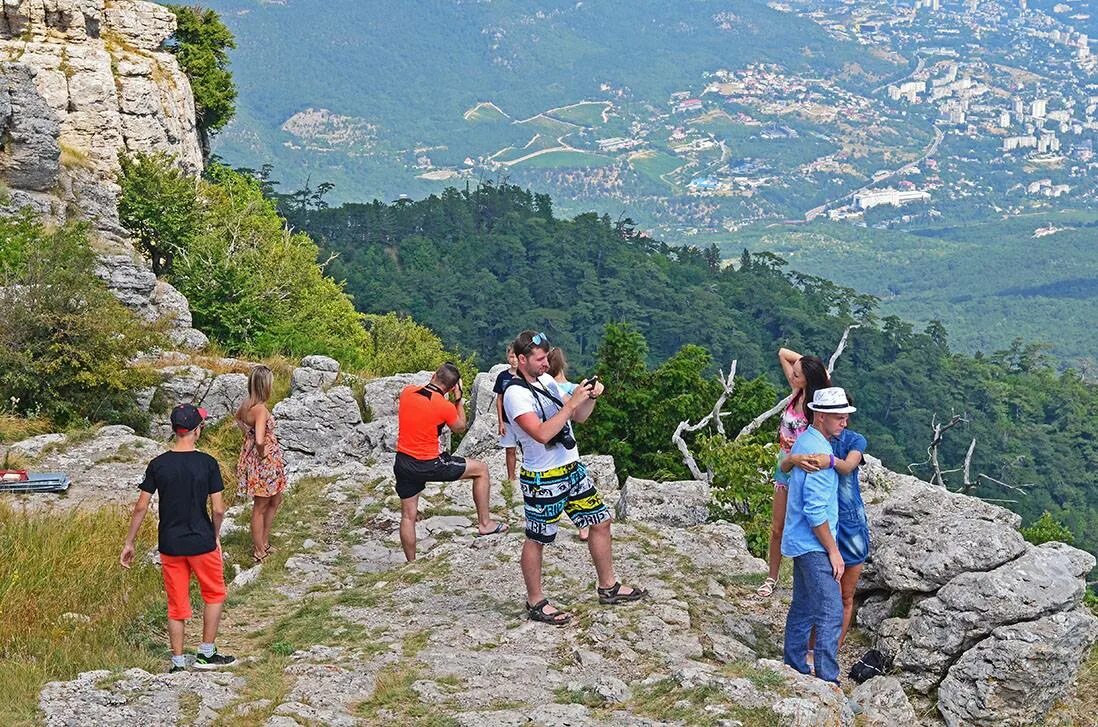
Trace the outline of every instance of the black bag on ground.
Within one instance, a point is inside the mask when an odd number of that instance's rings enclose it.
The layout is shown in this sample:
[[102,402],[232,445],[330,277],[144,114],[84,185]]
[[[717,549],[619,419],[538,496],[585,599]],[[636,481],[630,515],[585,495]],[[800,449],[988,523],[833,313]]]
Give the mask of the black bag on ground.
[[883,653],[875,649],[870,649],[850,668],[849,677],[860,684],[876,676],[884,675],[889,669],[889,661]]

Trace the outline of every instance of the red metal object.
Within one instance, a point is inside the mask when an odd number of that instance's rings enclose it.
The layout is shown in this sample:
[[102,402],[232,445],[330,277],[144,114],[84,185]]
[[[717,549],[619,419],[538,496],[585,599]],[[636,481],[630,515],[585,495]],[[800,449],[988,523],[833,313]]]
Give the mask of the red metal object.
[[[14,470],[0,469],[0,480],[8,482],[28,481],[28,471],[24,470]],[[10,475],[16,475],[16,478],[11,478]]]

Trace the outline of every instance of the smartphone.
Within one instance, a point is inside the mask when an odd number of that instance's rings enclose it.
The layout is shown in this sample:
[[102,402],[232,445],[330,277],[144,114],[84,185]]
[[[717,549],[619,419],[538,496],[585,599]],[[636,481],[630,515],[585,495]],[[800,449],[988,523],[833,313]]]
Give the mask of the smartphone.
[[587,388],[593,390],[599,379],[598,375],[595,375],[588,379],[587,379],[584,385]]

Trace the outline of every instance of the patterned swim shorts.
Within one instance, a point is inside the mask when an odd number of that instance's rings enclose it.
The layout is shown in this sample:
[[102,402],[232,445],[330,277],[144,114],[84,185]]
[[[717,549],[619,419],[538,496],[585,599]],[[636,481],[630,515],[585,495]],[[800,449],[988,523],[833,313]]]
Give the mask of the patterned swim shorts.
[[520,470],[520,483],[523,495],[526,524],[525,533],[528,538],[545,544],[554,542],[562,514],[567,514],[577,528],[594,526],[611,519],[611,514],[588,475],[585,465],[578,461],[542,472],[531,472],[524,468]]

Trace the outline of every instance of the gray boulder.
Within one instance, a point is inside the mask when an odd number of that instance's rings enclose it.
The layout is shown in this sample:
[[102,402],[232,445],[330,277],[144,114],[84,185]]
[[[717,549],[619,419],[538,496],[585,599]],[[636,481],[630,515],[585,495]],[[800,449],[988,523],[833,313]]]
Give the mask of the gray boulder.
[[1098,639],[1098,620],[1084,608],[1043,617],[1037,620],[996,628],[991,635],[966,652],[949,670],[938,691],[938,707],[948,726],[1021,727],[1038,723],[1051,707],[1067,693],[1078,676],[1080,665]]
[[313,356],[303,357],[300,366],[291,373],[291,395],[313,392],[329,387],[337,381],[340,368],[338,362],[327,356]]
[[1017,529],[1020,517],[998,506],[923,483],[905,488],[879,506],[867,506],[872,543],[872,563],[867,565],[863,577],[870,586],[896,591],[933,592],[961,572],[991,570],[1021,555],[1027,545]]
[[864,710],[857,723],[862,727],[895,727],[899,725],[915,726],[918,722],[917,716],[899,681],[895,677],[880,676],[871,679],[857,686],[850,696]]
[[406,387],[413,384],[423,386],[430,382],[432,372],[422,371],[417,373],[399,374],[392,376],[375,379],[365,382],[363,386],[363,399],[365,404],[371,412],[374,420],[397,415],[397,403],[400,392]]
[[189,402],[205,408],[208,413],[208,423],[215,424],[233,416],[236,410],[247,396],[247,375],[240,373],[230,373],[218,374],[196,365],[181,365],[161,368],[160,373],[164,378],[153,397],[153,401],[167,407],[166,411],[153,412],[156,416],[150,426],[150,432],[153,437],[165,438],[170,435],[171,429],[167,414],[176,403]]
[[13,187],[34,191],[50,190],[56,183],[59,172],[60,147],[58,141],[60,130],[58,119],[37,88],[35,82],[37,71],[31,67],[10,63],[0,63],[0,135],[6,139],[0,155],[0,180]]
[[470,416],[475,420],[481,415],[494,409],[495,396],[493,389],[498,374],[507,369],[508,364],[495,364],[489,371],[478,373],[474,380],[471,392],[466,393],[470,400],[471,410]]
[[695,480],[660,482],[629,477],[622,488],[617,509],[618,517],[623,520],[632,520],[676,527],[688,527],[707,522],[709,515],[710,489],[706,482]]
[[906,639],[895,660],[895,666],[905,672],[905,682],[924,693],[935,686],[945,671],[960,653],[988,635],[997,627],[1036,619],[1046,615],[1075,608],[1081,603],[1085,590],[1084,574],[1094,567],[1095,558],[1089,554],[1061,543],[1050,543],[1040,547],[1032,547],[1022,556],[991,571],[961,573],[933,596],[912,607]]
[[729,576],[758,575],[766,574],[768,567],[764,561],[752,555],[748,548],[744,530],[738,525],[723,521],[697,525],[687,528],[658,523],[652,523],[658,531],[663,543],[677,550],[699,569],[715,569]]

